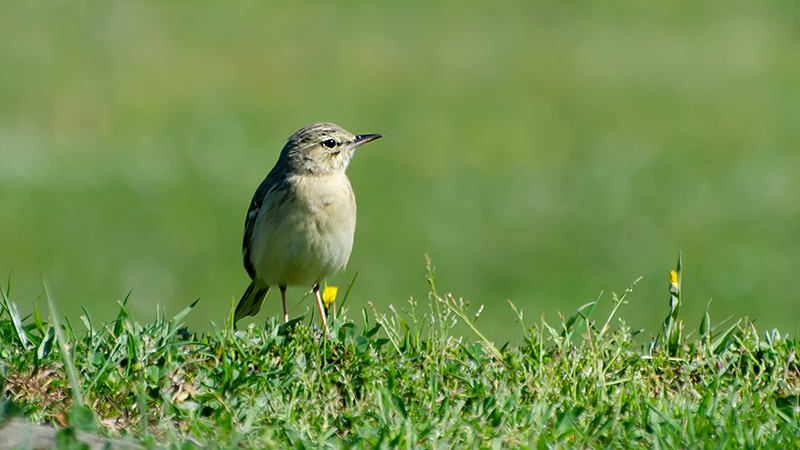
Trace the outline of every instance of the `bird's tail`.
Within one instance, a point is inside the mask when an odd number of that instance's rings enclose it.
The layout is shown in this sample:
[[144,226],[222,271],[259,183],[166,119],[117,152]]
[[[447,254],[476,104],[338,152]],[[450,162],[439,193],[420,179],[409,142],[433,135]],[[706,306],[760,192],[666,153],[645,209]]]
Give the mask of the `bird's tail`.
[[234,324],[246,316],[255,316],[260,310],[262,304],[270,288],[271,287],[253,280],[248,287],[237,306],[235,311],[234,320]]

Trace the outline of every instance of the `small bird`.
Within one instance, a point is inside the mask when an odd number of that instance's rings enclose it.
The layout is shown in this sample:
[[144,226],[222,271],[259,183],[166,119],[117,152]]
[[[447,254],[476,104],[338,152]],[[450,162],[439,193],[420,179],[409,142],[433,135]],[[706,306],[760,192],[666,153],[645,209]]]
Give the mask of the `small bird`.
[[254,194],[246,218],[242,252],[245,269],[252,280],[237,306],[234,317],[234,324],[244,317],[257,314],[271,286],[276,285],[280,288],[285,322],[289,320],[286,305],[286,286],[313,286],[324,329],[327,324],[319,289],[320,282],[339,271],[347,264],[352,249],[356,220],[356,204],[354,192],[345,172],[358,146],[382,137],[381,134],[354,135],[335,124],[318,122],[307,125],[290,137],[281,152],[277,162]]

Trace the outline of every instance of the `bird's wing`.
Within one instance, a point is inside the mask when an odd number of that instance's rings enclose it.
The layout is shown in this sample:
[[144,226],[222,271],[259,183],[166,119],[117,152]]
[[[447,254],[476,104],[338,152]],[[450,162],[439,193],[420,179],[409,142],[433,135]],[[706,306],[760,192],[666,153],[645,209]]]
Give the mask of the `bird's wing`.
[[[270,174],[260,185],[257,189],[251,201],[246,218],[245,223],[242,252],[244,266],[251,279],[254,279],[256,275],[250,256],[257,221],[260,214],[266,214],[276,206],[284,201],[289,184],[284,180],[278,180]],[[262,210],[262,205],[268,206]]]

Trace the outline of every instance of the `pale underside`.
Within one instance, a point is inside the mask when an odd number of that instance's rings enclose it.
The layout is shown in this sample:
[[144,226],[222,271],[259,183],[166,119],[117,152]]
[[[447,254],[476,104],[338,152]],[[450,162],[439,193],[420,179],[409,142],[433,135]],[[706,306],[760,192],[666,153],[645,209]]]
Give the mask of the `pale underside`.
[[[272,192],[261,206],[261,210],[253,232],[250,259],[255,272],[255,279],[271,286],[313,286],[342,269],[347,264],[352,249],[356,218],[356,206],[354,194],[349,181],[344,172],[320,176],[292,175],[290,181],[291,191]],[[314,195],[309,195],[313,188]]]

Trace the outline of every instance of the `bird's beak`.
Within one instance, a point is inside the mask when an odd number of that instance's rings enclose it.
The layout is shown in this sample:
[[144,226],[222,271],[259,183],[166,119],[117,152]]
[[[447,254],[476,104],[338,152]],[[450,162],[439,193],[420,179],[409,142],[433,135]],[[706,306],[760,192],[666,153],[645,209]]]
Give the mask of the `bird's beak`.
[[356,138],[355,142],[353,143],[353,147],[356,147],[374,140],[384,137],[383,135],[379,134],[366,134],[364,135],[357,135]]

